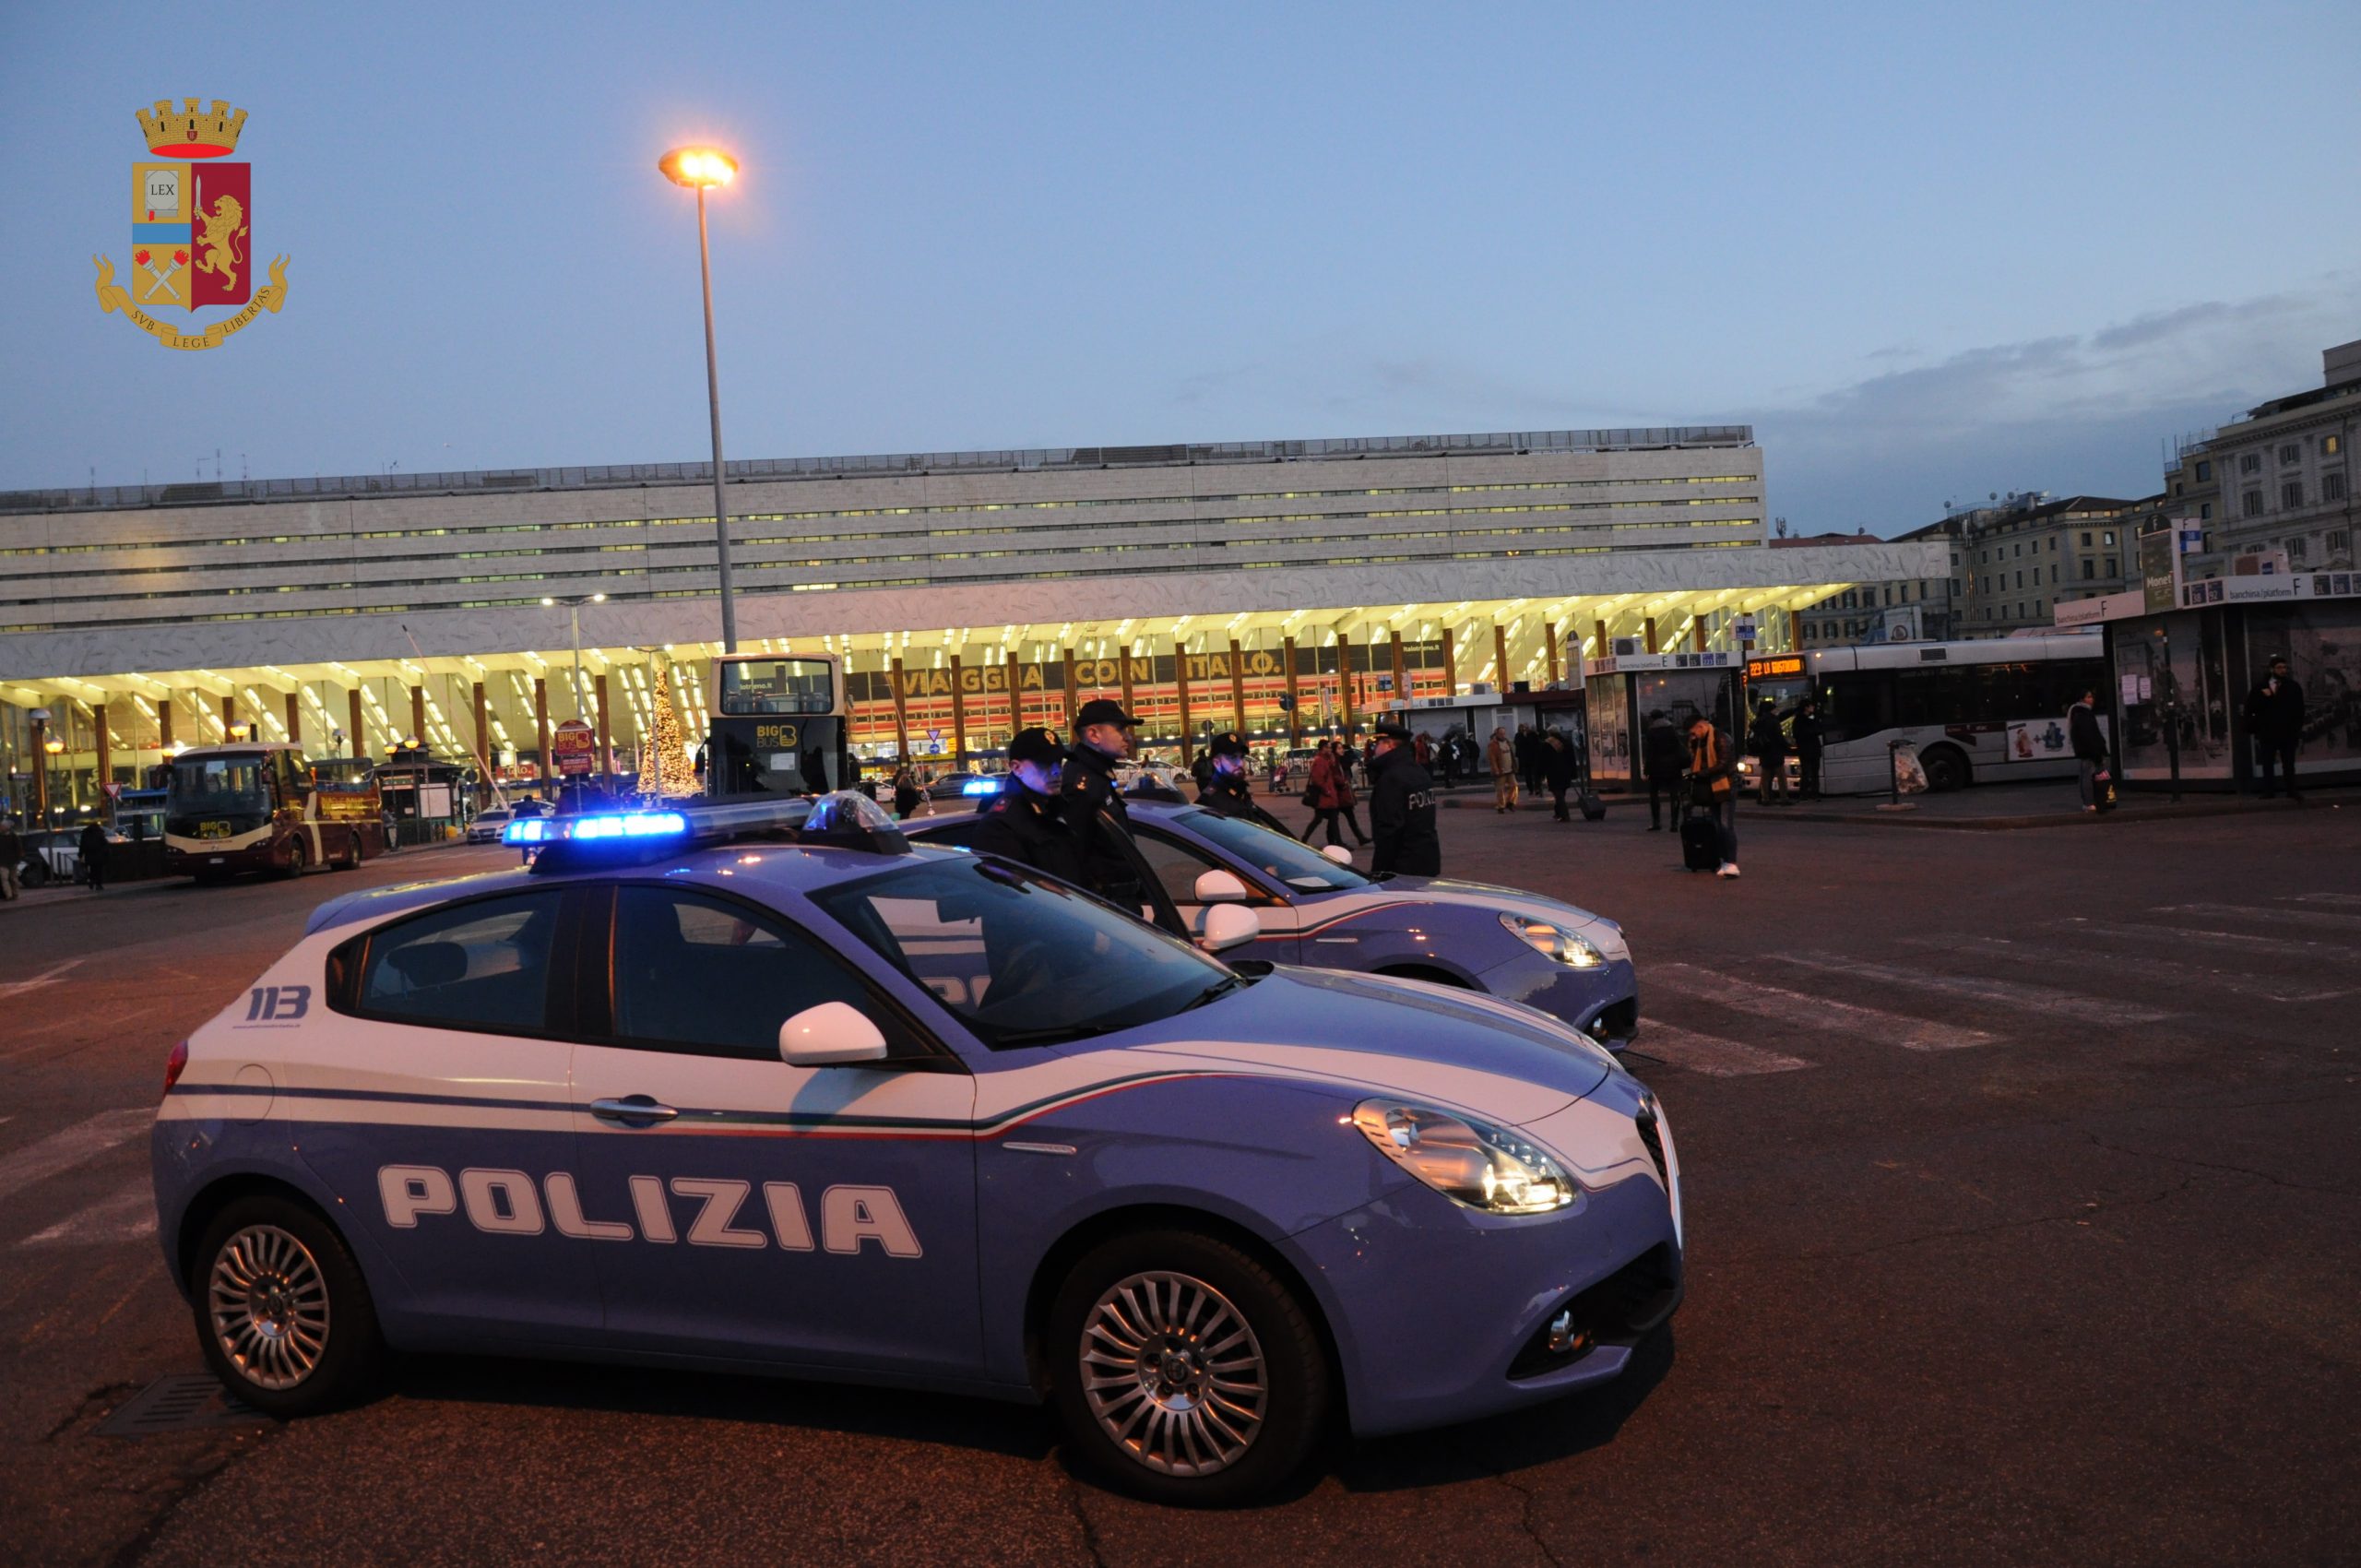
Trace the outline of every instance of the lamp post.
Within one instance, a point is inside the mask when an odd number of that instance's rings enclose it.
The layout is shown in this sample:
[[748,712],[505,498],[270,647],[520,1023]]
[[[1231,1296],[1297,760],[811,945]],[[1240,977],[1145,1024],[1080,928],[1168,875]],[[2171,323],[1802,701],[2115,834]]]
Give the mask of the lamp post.
[[[568,609],[570,639],[572,649],[572,685],[577,721],[584,720],[587,710],[581,674],[578,610],[585,603],[603,603],[608,597],[603,591],[589,595],[566,598],[545,597],[540,600],[544,607],[555,607],[562,604]],[[729,614],[725,594],[725,623]],[[579,804],[579,785],[576,786],[576,800]],[[600,763],[603,775],[603,756]]]
[[723,652],[735,653],[736,642],[727,508],[724,492],[723,453],[719,410],[706,216],[706,190],[733,181],[738,166],[734,158],[716,148],[686,147],[669,150],[658,161],[658,168],[672,183],[695,189],[713,457],[719,596]]

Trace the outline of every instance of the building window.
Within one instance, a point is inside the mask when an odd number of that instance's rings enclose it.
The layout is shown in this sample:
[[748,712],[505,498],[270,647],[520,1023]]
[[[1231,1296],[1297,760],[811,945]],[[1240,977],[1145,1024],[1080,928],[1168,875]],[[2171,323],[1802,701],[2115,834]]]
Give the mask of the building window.
[[2346,497],[2346,477],[2342,471],[2326,473],[2321,476],[2321,496],[2324,501],[2341,501]]
[[2248,474],[2258,473],[2261,465],[2260,454],[2250,452],[2242,455],[2240,460],[2240,472]]
[[2050,582],[2054,585],[2058,582],[2060,568],[2058,564],[2052,563]]
[[2326,538],[2326,549],[2332,554],[2343,553],[2350,549],[2350,536],[2347,530],[2335,530],[2329,533]]
[[2341,434],[2331,434],[2321,437],[2320,449],[2323,456],[2332,456],[2341,451]]
[[2081,535],[2081,547],[2087,549],[2094,545],[2094,534],[2090,531],[2085,530]]
[[2300,445],[2295,443],[2287,443],[2280,445],[2278,452],[2279,462],[2284,466],[2296,464],[2300,458]]
[[2103,543],[2107,546],[2112,546],[2117,542],[2115,531],[2109,530],[2103,534]]
[[2202,482],[2210,481],[2212,477],[2212,466],[2210,460],[2201,460],[2196,464],[2195,476],[2198,481]]
[[2291,563],[2301,563],[2306,560],[2308,552],[2308,540],[2302,538],[2292,538],[2287,542],[2287,552]]
[[2212,503],[2201,503],[2199,517],[2201,521],[2212,519]]
[[2303,504],[2303,487],[2300,481],[2292,481],[2283,483],[2281,491],[2281,502],[2283,508],[2291,509],[2300,508]]
[[2105,576],[2111,579],[2118,576],[2118,558],[2111,556],[2105,559]]
[[2259,490],[2248,490],[2242,493],[2242,516],[2248,517],[2254,517],[2262,515],[2263,508],[2262,493]]
[[2095,579],[2095,562],[2090,559],[2085,559],[2081,563],[2082,567],[2081,576],[2082,580],[2087,581]]

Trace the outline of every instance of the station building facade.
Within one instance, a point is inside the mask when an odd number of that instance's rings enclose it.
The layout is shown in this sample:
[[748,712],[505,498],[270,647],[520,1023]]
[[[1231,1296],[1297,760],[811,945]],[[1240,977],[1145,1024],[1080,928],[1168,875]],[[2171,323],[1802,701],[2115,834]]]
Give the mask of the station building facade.
[[[1848,585],[1947,572],[1931,543],[1768,549],[1762,453],[1747,426],[1708,426],[748,461],[725,471],[741,650],[841,656],[858,747],[873,754],[987,755],[1026,723],[1062,724],[1076,700],[1112,695],[1143,714],[1152,742],[1182,748],[1207,728],[1240,728],[1269,740],[1361,723],[1391,700],[1576,683],[1583,660],[1627,636],[1655,648],[1730,648],[1742,623],[1764,648],[1793,645],[1795,611]],[[628,767],[667,689],[685,731],[701,735],[719,621],[710,468],[659,465],[0,493],[0,753],[18,794],[33,762],[30,714],[64,750],[42,760],[69,799],[184,747],[243,734],[301,742],[316,754],[383,752],[409,738],[520,778],[536,775],[554,724],[579,717]]]

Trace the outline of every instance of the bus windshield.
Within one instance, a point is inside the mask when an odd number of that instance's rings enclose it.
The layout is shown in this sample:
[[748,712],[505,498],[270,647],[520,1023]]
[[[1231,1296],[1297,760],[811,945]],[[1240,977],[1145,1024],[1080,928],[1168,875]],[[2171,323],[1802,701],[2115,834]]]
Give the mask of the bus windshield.
[[834,712],[836,701],[830,665],[827,660],[787,658],[754,658],[718,660],[719,712],[731,715],[825,715]]
[[268,757],[258,754],[178,760],[172,765],[168,791],[169,807],[174,815],[200,813],[268,813],[272,808],[267,776]]

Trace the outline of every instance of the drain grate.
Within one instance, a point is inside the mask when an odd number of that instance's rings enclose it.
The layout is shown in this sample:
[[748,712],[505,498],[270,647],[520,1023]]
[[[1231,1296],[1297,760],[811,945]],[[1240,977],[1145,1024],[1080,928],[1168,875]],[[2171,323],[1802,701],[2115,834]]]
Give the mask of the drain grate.
[[211,1373],[172,1374],[158,1381],[113,1410],[97,1428],[98,1433],[127,1438],[269,1421],[271,1418],[231,1395]]

